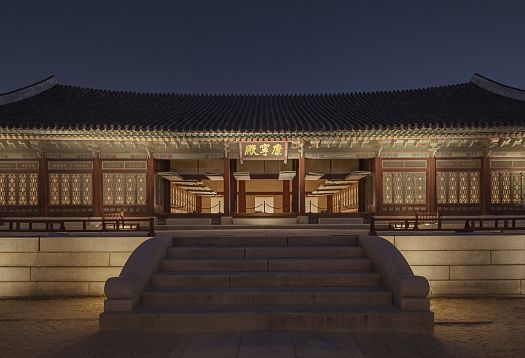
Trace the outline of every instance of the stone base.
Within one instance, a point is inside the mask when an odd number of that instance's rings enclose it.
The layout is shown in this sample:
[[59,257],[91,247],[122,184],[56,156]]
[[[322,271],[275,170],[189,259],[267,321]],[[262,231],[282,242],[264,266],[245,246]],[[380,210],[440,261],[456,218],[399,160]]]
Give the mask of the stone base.
[[289,309],[277,308],[222,308],[218,307],[211,310],[184,308],[166,311],[160,310],[139,310],[135,312],[105,312],[100,315],[100,330],[120,330],[155,331],[181,333],[198,333],[252,331],[298,331],[335,332],[393,332],[433,334],[434,328],[434,317],[432,311],[402,311],[393,307],[376,308],[342,307],[316,307],[301,310],[297,306]]

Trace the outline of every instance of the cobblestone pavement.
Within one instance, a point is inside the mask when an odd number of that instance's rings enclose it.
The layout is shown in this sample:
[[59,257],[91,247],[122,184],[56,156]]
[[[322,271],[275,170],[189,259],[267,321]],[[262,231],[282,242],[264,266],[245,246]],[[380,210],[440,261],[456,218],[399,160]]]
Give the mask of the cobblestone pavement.
[[435,336],[386,333],[362,334],[346,334],[259,332],[224,334],[182,335],[164,333],[116,332],[98,332],[98,315],[102,308],[102,298],[11,299],[0,300],[0,357],[171,357],[175,358],[206,357],[218,358],[223,357],[331,357],[525,357],[525,341],[522,336],[525,326],[525,299],[432,299],[432,308],[436,315]]

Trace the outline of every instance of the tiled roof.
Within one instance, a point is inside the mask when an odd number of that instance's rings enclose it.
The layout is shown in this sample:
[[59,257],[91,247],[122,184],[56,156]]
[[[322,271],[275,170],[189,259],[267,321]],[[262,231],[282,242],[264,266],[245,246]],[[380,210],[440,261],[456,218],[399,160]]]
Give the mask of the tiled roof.
[[525,92],[495,82],[475,74],[470,82],[430,88],[394,91],[362,93],[275,95],[248,95],[158,94],[101,90],[58,84],[54,76],[25,88],[0,95],[0,128],[44,128],[65,129],[88,128],[169,130],[178,132],[211,131],[268,132],[299,132],[352,130],[373,128],[503,126],[525,125]]

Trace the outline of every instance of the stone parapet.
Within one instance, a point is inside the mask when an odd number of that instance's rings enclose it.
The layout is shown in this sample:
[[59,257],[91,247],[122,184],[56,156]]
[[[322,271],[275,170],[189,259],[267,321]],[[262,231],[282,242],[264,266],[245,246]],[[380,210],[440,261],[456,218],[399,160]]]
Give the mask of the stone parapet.
[[424,235],[415,233],[408,235],[390,235],[383,238],[397,247],[410,265],[415,274],[426,277],[430,284],[430,295],[434,297],[451,296],[525,296],[525,234],[484,234]]
[[110,277],[119,275],[123,266],[135,248],[149,238],[145,237],[125,237],[121,236],[113,237],[108,236],[100,237],[64,237],[6,237],[0,238],[0,297],[64,296],[104,296],[104,283]]

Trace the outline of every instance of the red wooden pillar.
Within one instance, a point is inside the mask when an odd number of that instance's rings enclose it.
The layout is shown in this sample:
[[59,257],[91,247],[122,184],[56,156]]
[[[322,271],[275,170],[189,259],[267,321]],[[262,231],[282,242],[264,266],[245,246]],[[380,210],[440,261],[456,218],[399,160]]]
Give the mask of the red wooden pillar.
[[298,160],[293,160],[292,165],[296,173],[295,177],[292,180],[292,203],[291,201],[292,208],[292,212],[297,213],[299,212],[298,203],[298,184],[299,180],[298,175]]
[[224,186],[223,195],[224,205],[223,203],[224,209],[224,215],[228,216],[231,215],[231,167],[231,163],[229,158],[223,158],[223,168]]
[[93,161],[93,216],[103,216],[103,179],[102,164],[102,160],[96,157]]
[[154,215],[154,203],[155,195],[154,197],[155,183],[155,172],[154,159],[150,157],[147,161],[146,187],[146,197],[147,211],[147,215]]
[[481,182],[480,195],[481,211],[482,215],[486,215],[490,214],[490,202],[491,198],[490,187],[490,157],[481,157]]
[[298,209],[299,215],[304,215],[305,213],[305,158],[301,156],[298,160],[298,167],[297,171],[298,183]]
[[202,196],[196,196],[196,209],[197,213],[202,213]]
[[380,158],[374,158],[373,161],[374,173],[373,177],[374,183],[375,213],[378,214],[382,209],[382,166],[381,168],[382,162]]
[[39,215],[44,217],[48,216],[49,202],[49,198],[48,189],[49,185],[48,172],[48,164],[46,159],[43,158],[39,160],[39,170],[38,181],[39,179],[38,188],[38,195],[39,211]]
[[[364,178],[359,180],[357,186],[358,184],[358,212],[366,212],[366,183],[367,177]],[[358,159],[358,170],[363,170],[361,171],[369,170],[369,164],[368,159]]]
[[428,210],[430,212],[437,212],[436,191],[436,157],[432,157],[428,159],[428,186],[427,190]]
[[246,183],[244,180],[240,180],[239,183],[239,194],[238,192],[239,198],[239,205],[238,205],[240,214],[241,213],[246,213]]
[[236,212],[237,212],[237,181],[233,174],[236,170],[236,160],[231,158],[230,163],[230,213],[232,214]]
[[283,180],[283,201],[282,199],[283,205],[283,212],[286,213],[290,212],[290,181],[288,180]]
[[333,212],[333,195],[327,195],[327,212]]

